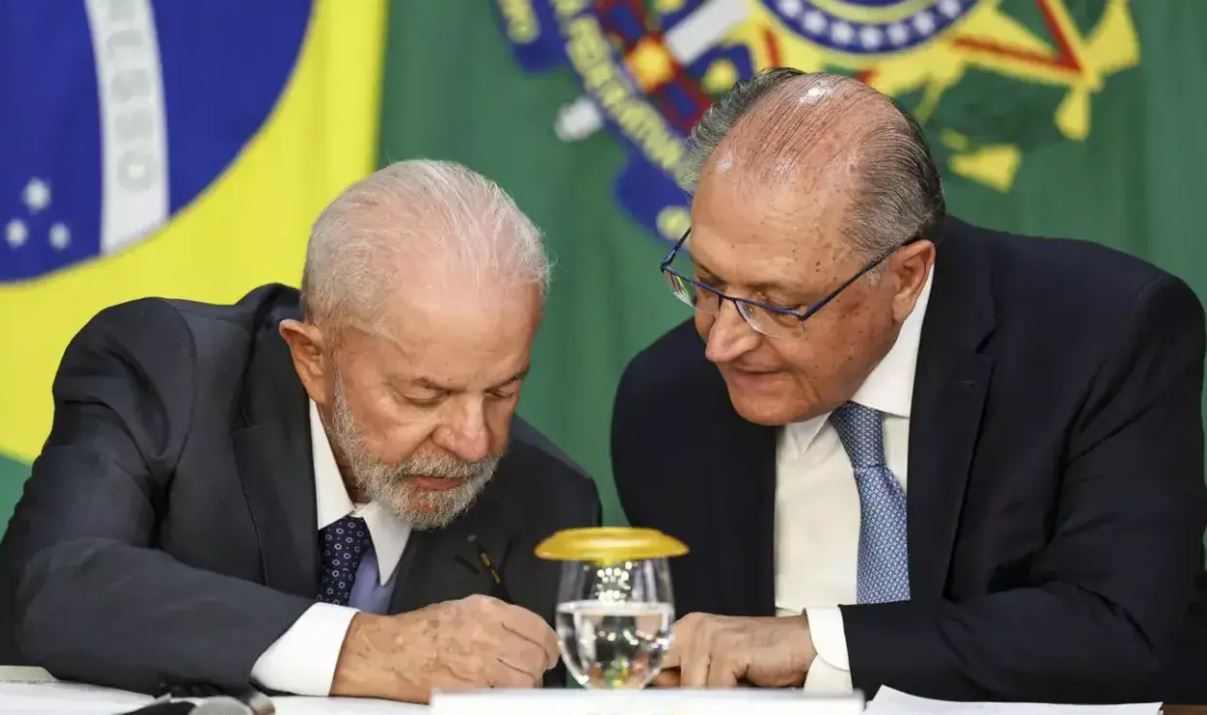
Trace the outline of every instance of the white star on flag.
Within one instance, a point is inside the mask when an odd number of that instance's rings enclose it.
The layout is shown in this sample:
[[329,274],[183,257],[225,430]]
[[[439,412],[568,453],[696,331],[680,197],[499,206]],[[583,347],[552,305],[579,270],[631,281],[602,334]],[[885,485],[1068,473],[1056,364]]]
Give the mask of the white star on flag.
[[38,178],[34,177],[29,182],[24,189],[23,194],[23,201],[32,213],[37,213],[46,208],[51,202],[51,189],[49,183]]
[[925,37],[930,35],[936,28],[936,22],[933,16],[928,12],[923,11],[914,16],[913,20],[913,24],[918,33]]
[[899,46],[904,44],[909,38],[908,28],[904,25],[900,23],[894,23],[888,27],[888,36],[892,44]]
[[779,0],[778,5],[781,12],[789,17],[794,18],[798,16],[803,10],[802,0]]
[[14,219],[8,222],[6,226],[6,240],[9,245],[14,248],[18,248],[24,244],[28,236],[28,230],[24,222]]
[[60,251],[66,248],[70,242],[70,232],[66,225],[60,222],[52,225],[49,234],[50,243],[53,248]]
[[804,14],[802,23],[805,30],[810,33],[815,34],[820,34],[826,30],[827,26],[827,21],[825,15],[816,11],[810,11]]
[[830,35],[831,39],[837,44],[845,46],[851,43],[855,36],[855,29],[849,24],[842,21],[832,24]]
[[863,47],[870,50],[875,50],[881,46],[883,36],[881,30],[874,26],[869,25],[864,27],[859,33],[860,41]]
[[961,9],[958,0],[941,0],[938,6],[940,12],[949,18],[953,19],[959,15]]

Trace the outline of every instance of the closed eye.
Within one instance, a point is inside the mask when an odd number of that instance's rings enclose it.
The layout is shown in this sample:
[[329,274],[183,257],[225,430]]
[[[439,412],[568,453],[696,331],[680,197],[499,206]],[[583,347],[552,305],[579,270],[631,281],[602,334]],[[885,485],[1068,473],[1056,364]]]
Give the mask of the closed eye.
[[422,397],[403,395],[403,398],[410,404],[421,407],[433,407],[439,405],[446,399],[447,395],[442,394],[437,396],[428,396]]
[[488,391],[488,397],[499,400],[506,400],[514,398],[518,393],[520,386],[520,381],[516,380]]

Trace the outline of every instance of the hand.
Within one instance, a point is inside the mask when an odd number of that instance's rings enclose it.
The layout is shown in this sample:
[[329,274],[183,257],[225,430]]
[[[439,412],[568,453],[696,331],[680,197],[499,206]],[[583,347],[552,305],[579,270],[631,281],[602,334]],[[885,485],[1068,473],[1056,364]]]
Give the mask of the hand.
[[486,596],[476,595],[459,600],[434,604],[413,612],[389,616],[359,613],[353,617],[341,649],[331,689],[331,695],[380,698],[427,703],[434,688],[446,690],[491,687],[532,687],[539,684],[545,672],[558,663],[557,637],[543,619],[529,611]]
[[816,655],[806,617],[734,617],[693,613],[679,620],[674,626],[672,646],[663,660],[663,670],[653,684],[665,687],[706,687],[713,688],[736,687],[741,684],[769,687],[794,687],[802,685],[806,674]]

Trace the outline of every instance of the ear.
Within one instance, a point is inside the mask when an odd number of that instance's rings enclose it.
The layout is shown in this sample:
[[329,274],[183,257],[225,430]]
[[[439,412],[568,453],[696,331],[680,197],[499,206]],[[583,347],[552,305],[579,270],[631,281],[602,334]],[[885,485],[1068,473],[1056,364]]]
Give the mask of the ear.
[[279,333],[288,346],[294,368],[311,400],[321,407],[326,408],[331,402],[334,389],[334,372],[325,346],[323,333],[317,326],[292,319],[282,320],[279,326]]
[[935,244],[928,240],[921,240],[904,246],[893,255],[890,261],[890,268],[895,278],[895,293],[893,297],[893,307],[894,319],[899,323],[903,322],[912,311],[933,269],[936,253]]

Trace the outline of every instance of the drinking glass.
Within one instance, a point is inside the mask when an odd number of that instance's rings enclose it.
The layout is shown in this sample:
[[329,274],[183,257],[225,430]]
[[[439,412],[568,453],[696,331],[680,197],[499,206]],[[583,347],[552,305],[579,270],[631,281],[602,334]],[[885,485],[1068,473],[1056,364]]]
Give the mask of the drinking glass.
[[643,688],[658,674],[664,653],[669,649],[674,615],[672,590],[667,559],[688,552],[682,543],[655,530],[611,527],[565,530],[538,545],[537,556],[563,561],[559,588],[556,622],[561,653],[571,675],[584,687],[606,689]]

